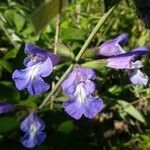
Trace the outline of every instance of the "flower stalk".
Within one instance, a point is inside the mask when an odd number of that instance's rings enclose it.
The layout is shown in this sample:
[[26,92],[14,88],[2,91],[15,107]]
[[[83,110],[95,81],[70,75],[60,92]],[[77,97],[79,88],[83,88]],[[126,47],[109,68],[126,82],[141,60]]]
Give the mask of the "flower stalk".
[[[61,21],[61,16],[62,4],[62,0],[60,0],[60,4],[58,16],[57,14],[56,19],[56,26],[55,37],[54,50],[54,54],[57,54],[57,47],[59,40],[60,29]],[[50,109],[52,110],[53,109],[53,105],[55,97],[55,95],[53,95],[50,103]],[[52,85],[52,91],[55,86],[55,83],[53,80]]]
[[[93,30],[84,44],[78,54],[75,59],[75,60],[77,63],[85,51],[92,40],[98,31],[102,26],[111,14],[116,7],[118,3],[115,5],[110,9],[109,10],[109,11],[104,14],[97,24]],[[74,65],[72,63],[65,72],[64,74],[56,84],[52,91],[50,92],[38,108],[39,109],[43,108],[47,103],[49,99],[50,99],[60,86],[64,80],[68,75],[71,71]]]

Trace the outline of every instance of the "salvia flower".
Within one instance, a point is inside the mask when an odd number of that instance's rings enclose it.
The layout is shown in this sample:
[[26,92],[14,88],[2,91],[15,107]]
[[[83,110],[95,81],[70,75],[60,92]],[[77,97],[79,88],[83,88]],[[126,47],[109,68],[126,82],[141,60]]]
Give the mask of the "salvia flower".
[[0,102],[0,114],[6,113],[14,111],[15,107],[13,104],[8,103],[4,102]]
[[105,66],[115,69],[124,69],[129,71],[130,80],[133,84],[142,85],[146,85],[148,82],[148,77],[143,73],[139,70],[139,69],[143,67],[143,65],[141,61],[136,59],[138,58],[137,57],[144,55],[148,53],[148,49],[144,47],[137,48],[129,52],[125,52],[121,46],[128,40],[128,37],[126,33],[122,34],[116,38],[112,40],[110,40],[106,42],[99,47],[99,55],[107,56],[107,65]]
[[63,106],[64,106],[66,112],[71,116],[76,119],[80,119],[82,116],[83,115],[88,118],[92,118],[96,116],[102,109],[103,105],[103,103],[102,99],[93,97],[92,94],[95,90],[95,85],[93,81],[91,80],[94,80],[96,78],[95,73],[92,69],[79,67],[72,71],[66,80],[63,82],[62,87],[64,93],[70,97],[70,99],[64,102]]
[[37,116],[35,112],[33,112],[22,122],[20,127],[23,132],[25,132],[25,134],[23,138],[21,140],[22,145],[27,148],[32,148],[36,146],[37,145],[39,145],[44,142],[45,138],[46,138],[46,134],[43,130],[45,129],[45,123]]
[[104,56],[114,56],[120,54],[125,53],[125,52],[121,47],[122,44],[126,43],[126,42],[128,39],[128,34],[124,33],[120,35],[116,38],[112,40],[110,40],[108,41],[103,43],[99,48],[98,54]]
[[44,82],[43,77],[45,77],[49,76],[52,72],[53,68],[58,62],[59,61],[58,56],[52,53],[51,53],[44,49],[40,49],[40,48],[32,44],[26,44],[25,49],[25,53],[29,56],[25,58],[24,63],[24,64],[26,67],[25,69],[17,70],[15,70],[12,76],[12,77],[15,82],[17,89],[20,90],[27,89],[30,94],[33,95],[38,95],[45,92],[49,89],[49,85],[48,84]]

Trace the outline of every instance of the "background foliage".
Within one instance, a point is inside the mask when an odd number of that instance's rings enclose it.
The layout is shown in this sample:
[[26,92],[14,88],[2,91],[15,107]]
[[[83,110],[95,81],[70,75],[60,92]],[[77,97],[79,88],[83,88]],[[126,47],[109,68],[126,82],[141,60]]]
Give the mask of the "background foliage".
[[[47,139],[43,144],[35,149],[44,150],[61,150],[66,149],[70,150],[83,149],[89,150],[110,149],[116,150],[123,149],[137,149],[146,150],[150,149],[150,119],[149,121],[150,107],[149,101],[150,90],[149,85],[146,87],[138,86],[134,86],[129,82],[128,75],[121,72],[109,69],[98,65],[98,62],[90,63],[95,57],[91,55],[90,50],[87,50],[79,63],[92,67],[96,70],[97,76],[96,84],[98,89],[96,95],[103,98],[105,105],[103,111],[96,118],[89,120],[83,118],[78,121],[71,119],[63,110],[61,104],[66,98],[59,88],[55,96],[54,109],[50,111],[48,106],[38,114],[45,121],[46,125]],[[16,69],[23,68],[24,50],[24,45],[29,42],[34,43],[41,47],[47,48],[52,52],[54,47],[55,25],[55,19],[51,18],[57,14],[57,9],[52,15],[50,9],[47,15],[47,11],[43,11],[43,7],[52,7],[52,4],[48,6],[47,0],[1,0],[0,3],[0,101],[6,101],[20,106],[16,111],[11,113],[0,116],[0,149],[4,150],[9,148],[14,149],[24,149],[18,142],[22,134],[19,129],[19,125],[27,111],[37,107],[47,94],[40,96],[30,96],[24,91],[18,92],[11,78],[12,72]],[[63,74],[74,57],[78,52],[103,13],[117,1],[112,1],[110,6],[110,1],[94,0],[68,0],[64,7],[61,16],[60,41],[58,52],[61,56],[61,60],[60,65],[55,68],[53,75],[47,78],[48,82],[54,81],[58,81]],[[150,47],[150,31],[138,17],[139,7],[136,8],[135,1],[123,0],[118,6],[90,44],[89,48],[96,47],[107,40],[115,37],[124,32],[128,33],[130,39],[125,49],[129,51],[136,47],[145,46]],[[144,64],[144,70],[149,77],[150,74],[149,64],[150,66],[149,56],[147,56],[142,60]],[[47,26],[41,28],[42,18],[45,14],[50,22]],[[40,12],[37,11],[42,11],[41,18],[34,20],[35,16]],[[35,29],[30,19],[34,21]]]

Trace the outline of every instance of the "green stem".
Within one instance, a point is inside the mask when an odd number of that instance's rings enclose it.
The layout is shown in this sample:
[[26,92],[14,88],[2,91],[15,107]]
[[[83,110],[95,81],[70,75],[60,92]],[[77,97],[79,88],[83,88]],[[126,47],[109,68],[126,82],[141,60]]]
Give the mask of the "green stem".
[[38,108],[41,109],[48,101],[51,97],[56,91],[62,83],[64,80],[68,75],[71,71],[73,67],[73,64],[71,64],[64,74],[56,84],[52,91],[50,92],[41,104]]
[[86,41],[78,54],[75,59],[77,62],[78,62],[82,55],[85,51],[87,47],[92,40],[95,35],[105,22],[111,13],[114,9],[116,5],[115,6],[111,8],[108,12],[103,15],[103,16],[99,21],[95,27],[90,35]]
[[[60,4],[58,16],[57,14],[56,19],[56,25],[55,38],[54,53],[55,54],[57,54],[57,46],[59,38],[60,28],[61,21],[61,17],[60,13],[61,15],[62,4],[62,0],[60,0]],[[54,94],[51,99],[50,108],[52,111],[53,107],[53,103],[55,102],[53,102],[55,98],[55,94]],[[55,83],[53,80],[52,85],[52,91],[55,86]]]
[[[109,16],[115,8],[118,5],[113,6],[110,10],[109,8],[109,11],[105,13],[101,19],[99,21],[93,30],[88,38],[79,52],[75,59],[76,62],[78,62],[84,52],[92,40],[95,35],[105,22]],[[64,74],[56,84],[52,91],[50,92],[38,108],[39,109],[41,109],[48,101],[57,90],[64,80],[68,75],[71,71],[73,67],[73,64],[71,64]]]

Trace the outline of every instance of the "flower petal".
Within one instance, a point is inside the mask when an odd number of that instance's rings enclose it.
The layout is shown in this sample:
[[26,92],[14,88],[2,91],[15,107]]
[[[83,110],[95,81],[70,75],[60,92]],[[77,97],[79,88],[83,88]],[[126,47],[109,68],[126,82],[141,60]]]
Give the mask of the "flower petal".
[[83,70],[83,74],[82,72],[81,75],[82,77],[84,75],[86,78],[87,79],[95,80],[96,79],[96,75],[94,70],[90,68],[86,68],[80,67],[81,70]]
[[[30,44],[26,44],[25,47],[25,53],[28,54],[37,55],[39,58],[41,55],[42,59],[44,56],[49,57],[53,65],[53,66],[57,65],[59,61],[59,57],[56,55],[52,53],[45,49],[42,49],[33,44],[29,43]],[[24,64],[27,65],[28,65],[27,62],[29,61],[25,60]]]
[[64,93],[69,96],[72,96],[73,92],[74,93],[76,89],[76,82],[77,84],[76,76],[76,72],[74,71],[69,74],[69,75],[64,81],[61,86],[63,90]]
[[26,57],[24,60],[23,64],[27,67],[29,67],[37,64],[37,63],[31,60],[31,58]]
[[32,80],[30,82],[27,87],[28,92],[32,95],[39,95],[47,91],[50,87],[47,83],[45,83],[43,79],[40,77],[38,76],[36,77]]
[[31,43],[29,43],[25,45],[25,50],[24,48],[25,54],[31,54],[42,53],[44,51],[42,49],[38,47]]
[[110,40],[102,44],[99,48],[99,55],[106,56],[114,56],[120,54],[125,53],[125,52],[121,47],[120,45],[124,44],[128,39],[128,35],[125,33],[123,34],[122,34],[116,38],[112,40]]
[[29,69],[27,68],[25,69],[19,70],[15,70],[12,76],[12,78],[15,82],[16,86],[18,90],[22,90],[26,88],[30,79],[28,77],[28,73]]
[[37,130],[42,130],[40,131],[44,130],[45,126],[45,123],[42,121],[44,120],[42,120],[37,116],[35,112],[33,112],[29,114],[27,118],[26,116],[26,119],[22,122],[20,127],[22,131],[27,132],[30,130],[30,127],[33,123],[35,125]]
[[132,59],[136,57],[144,55],[148,53],[148,49],[145,47],[140,47],[138,48],[132,50],[132,51],[121,54],[111,57],[112,58],[128,58]]
[[59,57],[56,55],[52,53],[48,52],[48,56],[49,56],[54,67],[55,66],[57,65],[59,61]]
[[126,43],[128,40],[128,34],[127,33],[123,33],[117,37],[116,40],[117,43],[122,44]]
[[46,77],[50,75],[53,69],[53,66],[51,61],[50,58],[47,58],[46,61],[45,61],[40,65],[39,66],[40,70],[39,68],[39,75],[43,76],[41,77]]
[[43,143],[46,138],[46,133],[44,132],[39,132],[41,131],[37,132],[37,133],[34,140],[35,140],[36,145],[39,145]]
[[14,110],[15,108],[16,107],[12,104],[7,103],[3,102],[0,102],[0,114],[10,112]]
[[101,111],[103,107],[103,103],[102,99],[99,98],[97,99],[92,96],[89,96],[87,101],[86,102],[85,104],[84,102],[84,113],[85,117],[90,118],[88,119],[94,118],[100,111],[101,113]]
[[136,70],[134,70],[130,75],[130,80],[133,84],[138,85],[142,85],[146,86],[148,84],[148,80],[149,80],[147,75],[146,75],[143,73],[138,69]]
[[84,110],[82,105],[83,104],[77,101],[73,98],[69,100],[68,100],[63,103],[63,108],[64,106],[65,110],[69,115],[78,120],[79,119],[81,118]]
[[122,57],[124,58],[120,57],[113,57],[108,59],[107,58],[107,62],[108,62],[106,66],[111,68],[118,69],[131,69],[131,58],[129,57]]
[[90,81],[92,80],[87,80],[85,83],[85,88],[87,95],[92,94],[95,90],[95,86],[94,82]]
[[33,137],[32,138],[28,132],[27,135],[26,133],[22,139],[21,137],[21,142],[24,147],[28,148],[32,148],[36,146],[36,145],[35,141]]

